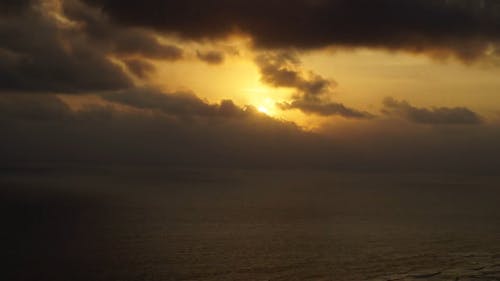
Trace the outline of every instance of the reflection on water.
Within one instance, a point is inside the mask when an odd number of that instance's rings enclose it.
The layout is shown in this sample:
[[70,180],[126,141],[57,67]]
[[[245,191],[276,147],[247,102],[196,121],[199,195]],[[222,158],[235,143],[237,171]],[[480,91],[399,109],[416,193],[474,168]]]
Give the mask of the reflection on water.
[[9,280],[417,280],[498,280],[500,276],[500,191],[497,178],[476,176],[386,175],[291,171],[188,171],[162,168],[158,169],[56,170],[3,172],[0,178],[2,189],[2,220],[6,230],[1,235],[2,249],[9,258],[7,264]]

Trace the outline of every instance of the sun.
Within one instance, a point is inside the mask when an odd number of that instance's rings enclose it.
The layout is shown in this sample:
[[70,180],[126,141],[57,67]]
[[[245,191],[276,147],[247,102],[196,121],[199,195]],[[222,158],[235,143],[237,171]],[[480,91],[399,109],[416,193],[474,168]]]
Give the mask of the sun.
[[258,111],[264,114],[271,116],[275,114],[275,104],[274,100],[268,97],[267,97],[259,104],[256,107]]
[[260,105],[262,106],[258,106],[257,109],[258,111],[267,115],[270,115],[270,111],[267,107]]
[[282,113],[281,109],[276,105],[276,100],[286,100],[291,94],[288,89],[274,88],[267,86],[262,84],[259,79],[256,79],[255,83],[250,86],[251,87],[242,88],[242,92],[246,97],[245,103],[252,106],[258,112],[265,115],[277,118],[277,117],[281,117]]

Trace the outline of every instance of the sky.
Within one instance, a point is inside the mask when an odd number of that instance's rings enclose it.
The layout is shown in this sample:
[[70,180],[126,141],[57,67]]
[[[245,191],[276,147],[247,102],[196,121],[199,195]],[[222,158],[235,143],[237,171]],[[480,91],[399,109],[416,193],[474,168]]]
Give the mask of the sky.
[[500,78],[500,2],[493,0],[476,1],[454,0],[382,0],[378,1],[344,0],[254,0],[175,1],[163,0],[5,0],[0,5],[0,166],[63,164],[101,165],[154,165],[332,169],[363,171],[413,171],[479,173],[497,173],[500,162]]

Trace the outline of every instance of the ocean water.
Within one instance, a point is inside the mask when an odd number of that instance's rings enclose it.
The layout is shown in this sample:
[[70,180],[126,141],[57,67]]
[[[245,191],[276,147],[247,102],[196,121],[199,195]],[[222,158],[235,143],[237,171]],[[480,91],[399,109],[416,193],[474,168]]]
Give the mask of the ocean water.
[[17,169],[3,170],[0,175],[1,245],[5,280],[121,280],[336,280],[500,280],[500,178],[488,176],[433,175],[427,174],[363,174],[320,171],[206,170],[155,168],[85,169],[72,167],[64,169]]

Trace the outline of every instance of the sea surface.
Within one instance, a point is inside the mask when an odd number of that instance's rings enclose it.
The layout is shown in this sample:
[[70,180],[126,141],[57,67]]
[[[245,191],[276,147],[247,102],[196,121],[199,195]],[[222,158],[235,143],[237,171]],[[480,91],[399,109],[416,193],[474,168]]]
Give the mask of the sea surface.
[[269,281],[274,280],[500,280],[500,177],[451,175],[342,173],[326,171],[274,170],[185,169],[164,167],[79,168],[37,168],[4,169],[0,171],[0,238],[5,280],[66,280],[140,281],[159,280]]

